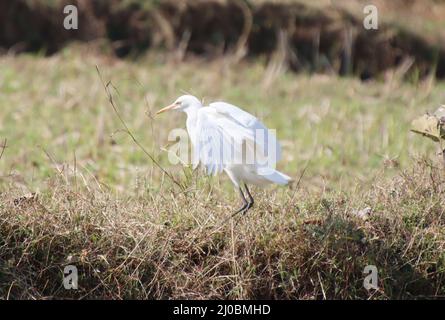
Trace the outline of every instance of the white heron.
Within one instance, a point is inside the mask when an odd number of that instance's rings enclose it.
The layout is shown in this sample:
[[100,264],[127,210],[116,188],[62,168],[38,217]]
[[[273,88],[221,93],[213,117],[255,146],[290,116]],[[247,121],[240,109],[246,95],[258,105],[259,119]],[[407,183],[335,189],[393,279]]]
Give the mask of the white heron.
[[[234,214],[247,212],[254,205],[254,200],[246,184],[261,185],[272,183],[286,185],[292,178],[274,169],[275,165],[280,158],[281,148],[274,134],[255,117],[235,106],[224,102],[214,102],[204,107],[199,99],[191,95],[183,95],[176,99],[174,103],[159,110],[157,114],[172,110],[185,112],[187,117],[186,126],[193,148],[193,162],[195,168],[200,162],[206,169],[207,174],[212,175],[225,171],[234,185],[239,191],[243,204]],[[241,187],[244,186],[248,198],[247,200]]]

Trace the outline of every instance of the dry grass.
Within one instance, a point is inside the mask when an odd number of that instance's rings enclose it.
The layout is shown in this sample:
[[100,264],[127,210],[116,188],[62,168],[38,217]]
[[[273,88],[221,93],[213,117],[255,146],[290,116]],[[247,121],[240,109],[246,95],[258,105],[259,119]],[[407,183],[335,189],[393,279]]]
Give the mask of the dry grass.
[[[176,65],[164,57],[148,56],[135,63],[106,58],[91,50],[72,48],[50,58],[27,56],[1,58],[0,130],[2,155],[0,167],[0,299],[92,298],[111,299],[138,298],[268,298],[337,299],[369,298],[376,299],[445,296],[444,267],[444,172],[437,164],[413,160],[418,154],[433,154],[434,146],[407,132],[411,118],[443,101],[443,82],[398,82],[397,72],[388,74],[384,81],[362,83],[354,79],[277,73],[272,81],[265,81],[268,71],[262,63],[248,62],[233,64],[227,57],[210,63],[194,59]],[[307,170],[300,184],[295,183],[289,187],[254,191],[257,207],[238,220],[225,220],[239,203],[230,185],[178,166],[169,165],[160,147],[166,143],[168,130],[183,126],[183,117],[153,119],[146,114],[174,99],[181,89],[189,89],[208,100],[224,98],[259,116],[270,128],[276,128],[283,143],[285,158],[279,168],[297,180],[308,162]],[[95,65],[99,65],[106,82],[111,79],[120,93],[114,92],[124,119],[135,135],[160,164],[186,187],[183,191],[170,182],[127,136],[116,133],[122,126],[110,107],[96,71]],[[62,287],[62,270],[67,263],[79,267],[79,291],[69,291]],[[379,269],[379,290],[367,292],[363,286],[363,268],[371,263]],[[373,210],[368,220],[361,220],[353,213],[368,206]],[[7,138],[7,148],[3,148],[3,138]]]
[[[19,199],[20,193],[13,189],[1,194],[0,221],[0,295],[8,299],[77,298],[123,299],[128,298],[219,298],[325,299],[384,298],[412,298],[441,296],[445,294],[444,174],[443,170],[425,162],[419,162],[412,171],[405,171],[388,183],[378,182],[365,194],[309,195],[290,189],[275,193],[261,193],[256,210],[245,216],[225,222],[232,208],[222,206],[216,194],[200,189],[193,189],[186,193],[176,193],[169,189],[130,198],[117,198],[97,188],[88,192],[77,189],[60,176],[50,179],[47,190],[37,196]],[[78,291],[68,291],[63,288],[61,279],[63,267],[68,264],[77,265],[80,275]],[[363,268],[369,264],[378,266],[380,290],[367,292],[363,287]],[[366,206],[372,207],[372,215],[366,221],[356,217],[353,212]]]

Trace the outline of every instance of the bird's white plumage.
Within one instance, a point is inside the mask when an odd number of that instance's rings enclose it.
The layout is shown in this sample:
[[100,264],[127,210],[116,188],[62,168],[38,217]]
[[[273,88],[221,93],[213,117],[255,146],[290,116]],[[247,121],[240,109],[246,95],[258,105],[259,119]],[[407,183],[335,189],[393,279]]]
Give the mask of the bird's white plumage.
[[[215,102],[209,104],[209,107],[215,109],[217,113],[223,115],[243,127],[247,129],[254,138],[254,143],[258,145],[265,156],[269,155],[269,152],[275,156],[268,159],[278,161],[281,159],[281,147],[274,134],[254,116],[247,112],[231,104],[223,102]],[[268,150],[270,145],[274,150]]]
[[193,147],[193,161],[195,166],[201,163],[206,169],[207,174],[214,175],[225,170],[235,186],[239,187],[241,183],[249,183],[257,185],[262,185],[270,183],[286,184],[291,178],[274,169],[275,164],[281,157],[281,147],[274,134],[254,116],[229,103],[221,102],[214,102],[204,107],[199,100],[192,96],[187,95],[179,98],[171,106],[164,108],[161,112],[171,108],[183,111],[187,114],[187,128]]
[[195,164],[199,162],[205,166],[208,174],[215,174],[222,171],[227,165],[235,163],[242,163],[243,149],[243,143],[253,142],[255,138],[253,130],[240,124],[221,112],[210,106],[199,109],[197,117],[195,137],[192,138],[194,149]]

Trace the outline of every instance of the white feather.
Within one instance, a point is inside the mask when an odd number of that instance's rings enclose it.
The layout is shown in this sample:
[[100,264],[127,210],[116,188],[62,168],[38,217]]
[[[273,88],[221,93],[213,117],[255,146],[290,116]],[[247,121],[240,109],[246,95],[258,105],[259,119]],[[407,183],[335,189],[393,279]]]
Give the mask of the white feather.
[[196,97],[187,95],[179,98],[170,106],[159,112],[172,108],[185,112],[187,116],[187,128],[193,147],[193,163],[195,168],[200,162],[205,168],[208,175],[213,175],[225,171],[229,176],[235,186],[239,187],[241,183],[248,183],[258,185],[262,185],[270,183],[286,184],[291,178],[275,169],[276,162],[281,158],[281,147],[275,135],[253,115],[231,104],[223,102],[212,102],[205,108]]

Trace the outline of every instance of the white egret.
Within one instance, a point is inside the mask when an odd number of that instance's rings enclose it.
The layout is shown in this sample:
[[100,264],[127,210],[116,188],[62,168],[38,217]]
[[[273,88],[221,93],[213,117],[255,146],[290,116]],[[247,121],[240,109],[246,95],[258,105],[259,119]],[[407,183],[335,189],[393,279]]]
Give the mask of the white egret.
[[[274,169],[276,163],[280,159],[281,148],[274,134],[263,125],[257,118],[235,106],[224,102],[214,102],[205,107],[198,99],[191,95],[183,95],[170,105],[158,111],[157,115],[169,110],[175,110],[185,112],[187,117],[186,126],[193,148],[193,162],[195,167],[200,163],[205,166],[207,174],[212,175],[225,171],[239,192],[244,205],[233,214],[246,212],[254,205],[254,200],[246,184],[261,185],[272,183],[286,185],[292,178]],[[241,187],[244,186],[248,198],[247,200]]]

